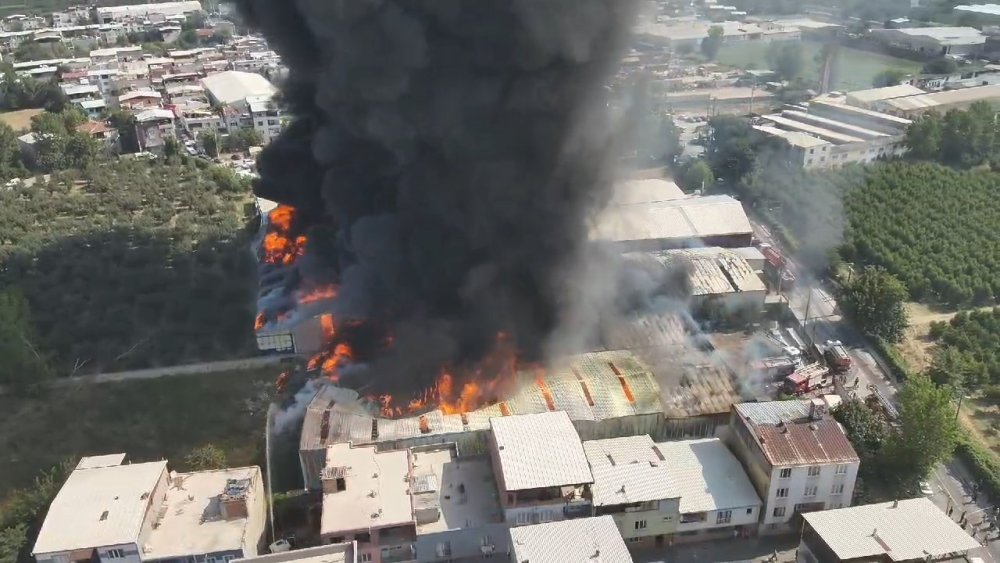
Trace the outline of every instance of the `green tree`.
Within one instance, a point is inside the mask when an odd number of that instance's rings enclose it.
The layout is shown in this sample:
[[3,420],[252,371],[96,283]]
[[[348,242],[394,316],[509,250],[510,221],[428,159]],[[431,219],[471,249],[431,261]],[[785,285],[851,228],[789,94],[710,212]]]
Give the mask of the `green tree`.
[[889,68],[878,73],[874,76],[872,85],[877,88],[884,87],[895,86],[901,84],[908,74],[900,69],[895,69]]
[[219,148],[218,135],[211,131],[203,131],[198,134],[198,140],[204,149],[207,155],[214,158],[219,156]]
[[181,151],[180,144],[174,137],[169,137],[165,139],[163,146],[163,155],[168,159],[179,156]]
[[958,65],[956,61],[948,57],[942,57],[926,62],[922,69],[922,74],[952,74],[958,71]]
[[17,563],[21,553],[27,545],[28,541],[27,532],[27,525],[23,523],[18,523],[6,528],[0,529],[0,563]]
[[119,141],[123,153],[134,153],[139,151],[139,146],[136,128],[137,122],[135,117],[132,113],[120,110],[114,110],[108,114],[108,121],[112,127],[116,129],[119,135]]
[[929,112],[917,118],[906,130],[905,141],[912,157],[923,160],[936,160],[940,159],[943,123],[940,114],[933,112]]
[[208,470],[223,469],[227,467],[227,462],[225,452],[220,448],[212,444],[206,444],[190,451],[185,457],[184,462],[188,469],[192,471],[201,471]]
[[851,399],[841,403],[833,412],[834,418],[843,425],[849,439],[862,459],[863,464],[868,460],[874,460],[886,441],[888,436],[887,428],[883,420],[879,417],[866,405],[858,399]]
[[704,160],[696,159],[687,163],[681,176],[681,187],[687,191],[692,191],[711,188],[715,181],[715,178],[711,168]]
[[0,180],[5,181],[15,177],[22,176],[26,172],[17,139],[17,134],[6,124],[0,123]]
[[0,370],[0,382],[9,385],[19,392],[33,391],[53,375],[48,359],[39,346],[27,301],[21,293],[12,288],[0,292],[0,355],[3,359],[4,370]]
[[223,150],[227,152],[240,152],[245,151],[254,146],[261,146],[263,143],[263,139],[260,133],[254,129],[237,129],[228,134],[223,140]]
[[908,295],[907,289],[898,279],[883,268],[875,266],[868,266],[844,286],[841,304],[866,333],[893,343],[899,342],[908,323],[907,314],[903,304]]
[[705,57],[711,60],[715,59],[722,45],[723,41],[724,29],[720,26],[712,26],[708,31],[707,37],[702,40],[700,47],[702,52]]
[[890,459],[894,460],[897,473],[901,478],[918,479],[926,477],[934,466],[950,457],[957,443],[959,430],[955,415],[956,408],[952,401],[952,390],[946,387],[938,387],[927,377],[917,376],[910,379],[898,394],[899,428],[886,445]]

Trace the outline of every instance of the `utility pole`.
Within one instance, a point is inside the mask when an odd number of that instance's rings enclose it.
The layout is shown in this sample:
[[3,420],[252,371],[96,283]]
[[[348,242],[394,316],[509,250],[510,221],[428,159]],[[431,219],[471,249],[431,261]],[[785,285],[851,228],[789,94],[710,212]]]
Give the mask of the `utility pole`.
[[[807,287],[807,301],[804,316],[804,322],[808,328],[810,324],[809,311],[810,313],[811,302],[813,291],[811,287]],[[815,329],[813,328],[811,337],[810,337],[812,345],[815,345]]]

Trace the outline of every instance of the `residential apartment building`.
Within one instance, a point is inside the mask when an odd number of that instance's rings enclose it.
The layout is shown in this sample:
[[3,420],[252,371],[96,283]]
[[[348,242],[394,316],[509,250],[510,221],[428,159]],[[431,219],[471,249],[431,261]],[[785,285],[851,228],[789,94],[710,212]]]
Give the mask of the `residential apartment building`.
[[632,547],[661,547],[676,530],[679,520],[679,508],[681,500],[674,495],[676,490],[670,478],[668,467],[673,460],[666,460],[658,447],[648,435],[643,435],[582,442],[585,454],[593,475],[592,498],[595,514],[599,516],[607,515],[612,517],[625,542]]
[[265,145],[269,143],[281,133],[282,127],[281,113],[280,109],[271,96],[254,96],[246,98],[246,103],[249,114],[249,119],[252,121],[253,129],[258,132],[261,136]]
[[512,526],[542,523],[592,515],[591,488],[594,481],[580,438],[566,411],[551,411],[542,413],[491,418],[488,447],[495,471],[500,498],[506,521]]
[[679,499],[679,517],[671,543],[751,536],[756,530],[762,507],[762,502],[739,462],[719,438],[707,438],[703,439],[657,443],[656,447],[665,459],[666,477],[673,494]]
[[266,518],[266,501],[261,470],[253,467],[185,473],[168,472],[166,461],[125,464],[125,453],[82,458],[50,505],[32,552],[38,563],[102,562],[118,563],[202,561],[208,563],[227,563],[233,559],[257,555],[262,548]]
[[839,423],[830,416],[822,399],[735,404],[732,408],[729,429],[730,444],[764,503],[759,530],[761,534],[788,532],[801,526],[799,515],[809,512],[850,506],[860,461]]
[[564,563],[575,562],[610,563],[632,563],[633,559],[616,528],[614,520],[609,516],[599,516],[563,521],[510,528],[510,563]]
[[458,459],[453,444],[380,452],[373,446],[353,447],[347,443],[328,447],[327,465],[322,473],[323,505],[320,534],[325,543],[355,542],[359,562],[431,562],[476,559],[484,555],[506,553],[508,549],[506,527],[496,496],[490,463],[486,457],[466,457]]

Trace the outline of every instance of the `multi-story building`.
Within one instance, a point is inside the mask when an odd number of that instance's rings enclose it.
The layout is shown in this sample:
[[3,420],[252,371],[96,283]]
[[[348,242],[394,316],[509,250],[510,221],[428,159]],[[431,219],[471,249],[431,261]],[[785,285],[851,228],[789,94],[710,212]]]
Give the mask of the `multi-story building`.
[[506,528],[496,496],[490,463],[486,457],[467,457],[458,459],[453,445],[441,445],[382,452],[371,446],[352,447],[348,444],[339,444],[328,448],[327,465],[322,474],[323,506],[320,533],[322,540],[329,543],[356,542],[359,561],[379,563],[465,560],[507,551]]
[[271,96],[255,96],[253,97],[248,97],[246,101],[250,119],[253,125],[253,129],[258,132],[261,136],[265,145],[269,143],[281,133],[282,127],[282,114],[280,109]]
[[662,546],[677,529],[682,500],[676,496],[678,489],[669,475],[674,459],[667,459],[648,435],[587,441],[582,444],[593,475],[592,498],[595,514],[599,516],[608,515],[612,517],[626,543],[635,548]]
[[135,115],[139,145],[142,150],[161,150],[165,144],[167,139],[176,138],[175,117],[173,111],[157,108],[153,108],[142,111]]
[[719,438],[656,443],[656,447],[665,460],[666,476],[673,495],[679,498],[679,518],[671,543],[737,537],[746,537],[756,532],[762,504],[754,488],[737,459]]
[[160,93],[152,90],[137,90],[128,92],[118,96],[117,101],[120,108],[128,110],[137,110],[161,107],[162,97]]
[[168,472],[166,461],[124,464],[125,453],[82,458],[50,505],[32,552],[38,563],[102,562],[119,563],[199,561],[214,563],[227,563],[233,559],[257,555],[262,547],[266,517],[266,501],[260,468],[254,467],[184,473]]
[[850,506],[860,461],[840,424],[830,416],[823,399],[735,404],[732,409],[729,431],[730,443],[764,504],[759,531],[763,534],[789,532],[802,525],[799,515],[808,512]]
[[195,0],[180,1],[140,4],[117,6],[102,6],[96,8],[97,15],[101,23],[108,23],[139,18],[154,21],[163,21],[167,18],[175,16],[184,16],[188,14],[202,11],[202,7],[199,1]]
[[52,25],[56,28],[68,27],[83,24],[88,24],[91,20],[90,15],[91,15],[89,6],[70,6],[62,11],[52,12]]
[[591,515],[593,509],[591,488],[594,481],[580,438],[566,411],[552,411],[543,413],[490,418],[489,450],[497,478],[497,484],[506,521],[513,526],[542,523]]

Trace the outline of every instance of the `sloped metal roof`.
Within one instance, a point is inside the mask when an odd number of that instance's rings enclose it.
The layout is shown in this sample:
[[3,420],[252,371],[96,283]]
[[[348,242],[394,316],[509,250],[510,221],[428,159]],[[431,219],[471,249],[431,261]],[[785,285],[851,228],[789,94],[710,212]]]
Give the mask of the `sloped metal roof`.
[[563,410],[526,415],[493,418],[490,423],[495,440],[503,488],[507,491],[513,491],[589,483],[594,481],[578,434],[569,417]]

